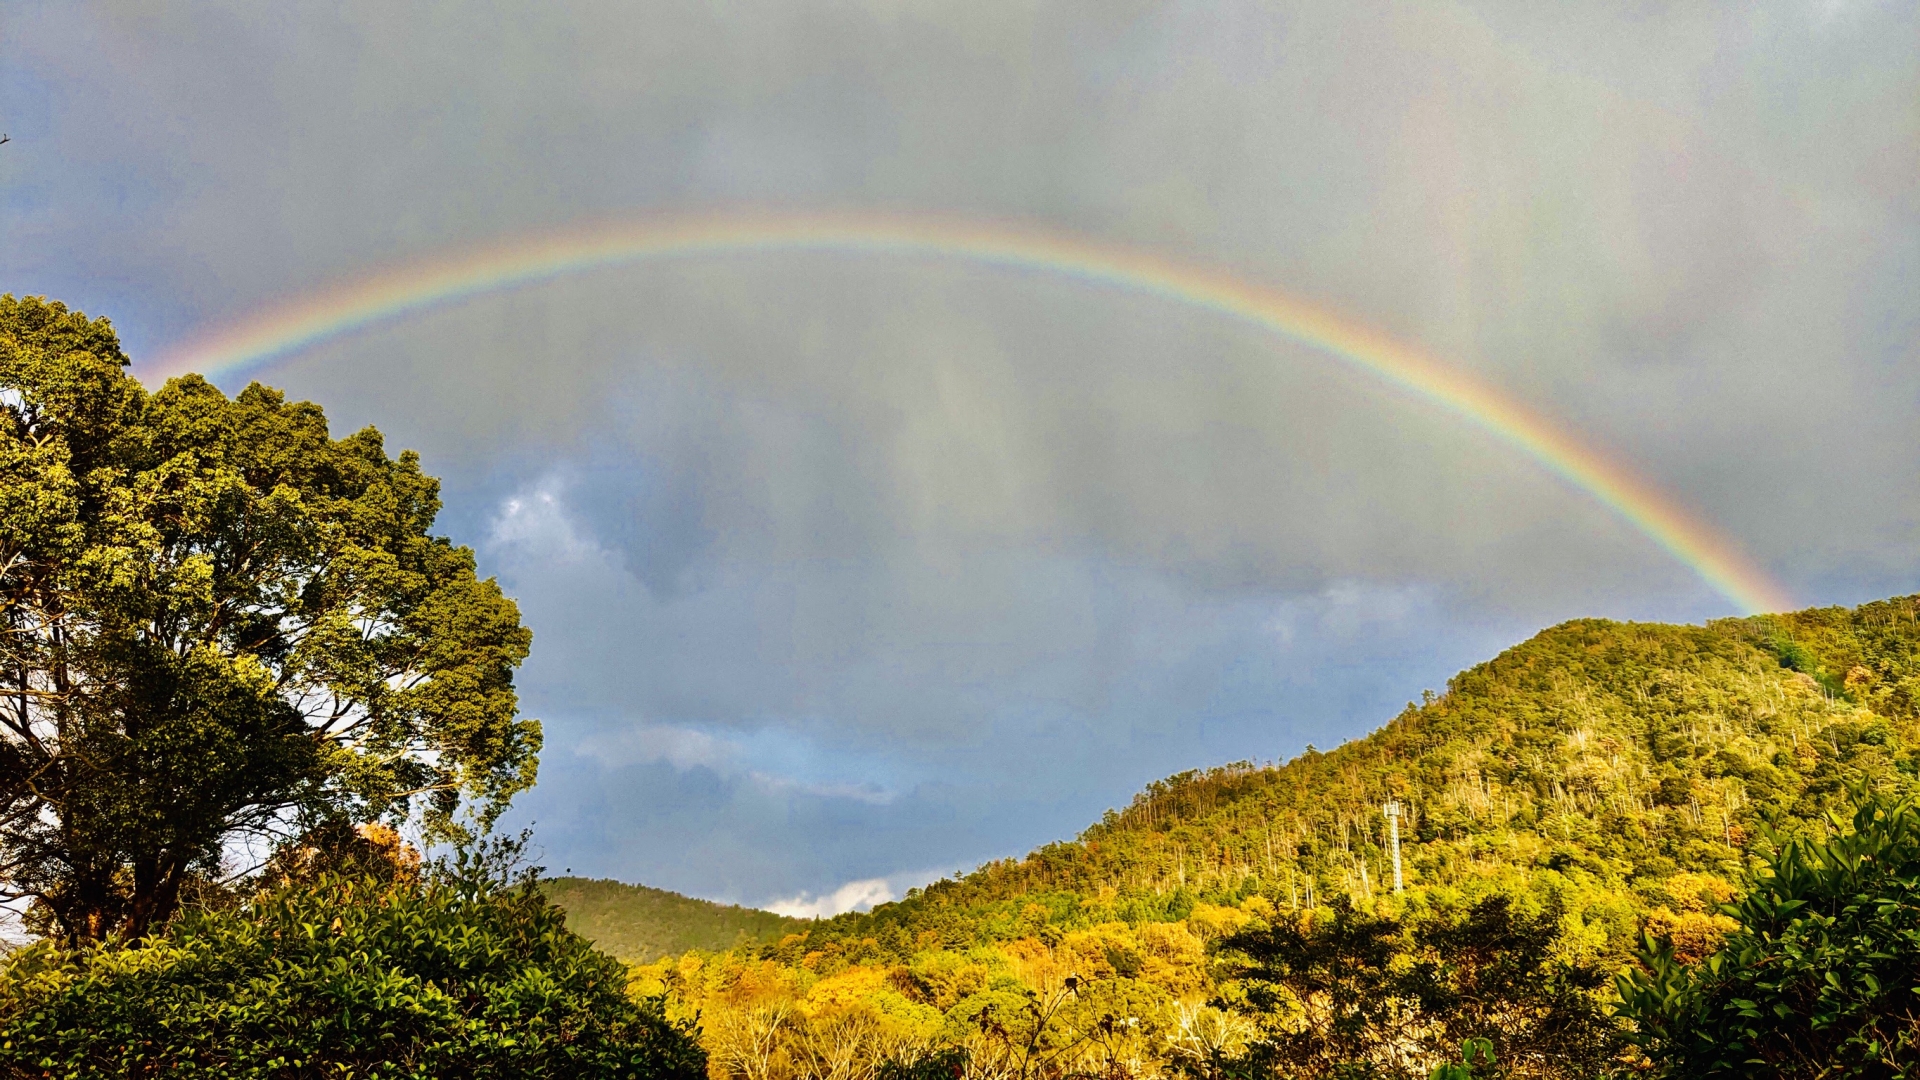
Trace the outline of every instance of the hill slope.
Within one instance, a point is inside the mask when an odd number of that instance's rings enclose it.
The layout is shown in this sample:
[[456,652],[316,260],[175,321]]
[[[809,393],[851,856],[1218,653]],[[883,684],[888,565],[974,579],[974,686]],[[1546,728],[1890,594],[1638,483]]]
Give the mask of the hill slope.
[[1579,620],[1552,628],[1451,680],[1445,694],[1408,708],[1377,732],[1327,752],[1312,750],[1281,766],[1236,764],[1161,780],[1078,837],[944,881],[874,911],[810,925],[766,956],[793,960],[818,949],[900,959],[931,947],[961,948],[1119,920],[1133,924],[1184,919],[1198,902],[1239,906],[1255,895],[1280,908],[1314,906],[1342,894],[1370,900],[1390,888],[1392,870],[1381,803],[1401,801],[1405,872],[1410,891],[1515,889],[1554,897],[1616,948],[1625,948],[1649,909],[1697,907],[1700,893],[1722,894],[1740,877],[1765,825],[1796,831],[1843,801],[1850,782],[1905,789],[1920,765],[1920,596],[1872,604],[1682,626]]
[[659,889],[613,881],[563,877],[542,883],[548,897],[567,912],[567,926],[621,960],[643,963],[692,950],[718,951],[775,939],[805,927],[808,923],[766,911],[718,904]]
[[[1709,955],[1734,924],[1714,907],[1733,896],[1778,832],[1820,830],[1823,811],[1847,803],[1851,785],[1907,793],[1920,769],[1920,596],[1862,606],[1683,626],[1581,620],[1554,627],[1451,680],[1446,692],[1405,710],[1372,735],[1279,765],[1236,764],[1162,780],[1078,836],[934,885],[870,912],[805,924],[774,942],[635,967],[635,989],[666,995],[673,1017],[697,1021],[711,1059],[738,1075],[768,1075],[769,1063],[826,1075],[826,1060],[868,1069],[909,1047],[963,1053],[987,1075],[1040,1075],[1018,1048],[1047,1045],[1050,1076],[1216,1075],[1263,1030],[1277,1075],[1423,1077],[1460,1053],[1461,1038],[1492,1037],[1513,1076],[1586,1078],[1618,1058],[1608,987],[1643,929],[1670,940],[1682,959]],[[1284,994],[1261,1005],[1218,945],[1242,929],[1265,935],[1290,980]],[[1402,803],[1406,892],[1395,895],[1382,801]],[[1409,1013],[1406,988],[1435,994],[1431,1011]],[[1338,986],[1356,1011],[1336,1012],[1324,1003]],[[1407,984],[1381,980],[1392,971],[1425,972]],[[1220,1012],[1250,1002],[1254,1015]]]

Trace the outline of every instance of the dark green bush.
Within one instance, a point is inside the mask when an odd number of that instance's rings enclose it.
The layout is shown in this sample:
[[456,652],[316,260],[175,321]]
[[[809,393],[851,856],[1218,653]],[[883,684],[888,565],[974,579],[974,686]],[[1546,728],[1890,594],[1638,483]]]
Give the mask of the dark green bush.
[[1790,1076],[1864,1078],[1920,1076],[1920,808],[1912,802],[1865,797],[1851,816],[1832,818],[1832,838],[1782,841],[1742,900],[1723,909],[1741,924],[1718,952],[1693,967],[1676,962],[1669,944],[1649,940],[1641,968],[1620,977],[1622,1012],[1639,1026],[1643,1048],[1665,1075],[1679,1077]]
[[69,951],[47,941],[14,954],[0,971],[0,1074],[11,1077],[446,1078],[705,1080],[705,1058],[688,1031],[667,1021],[658,1000],[635,1000],[626,993],[626,968],[565,929],[563,914],[529,886],[489,887],[442,875],[422,883],[324,875],[315,881],[295,882],[226,909],[188,912],[163,934],[136,944],[112,942]]

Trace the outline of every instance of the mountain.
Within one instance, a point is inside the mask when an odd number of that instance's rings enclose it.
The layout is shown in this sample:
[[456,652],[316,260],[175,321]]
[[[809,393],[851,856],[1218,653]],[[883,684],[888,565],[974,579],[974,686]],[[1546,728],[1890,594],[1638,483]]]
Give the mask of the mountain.
[[[1739,925],[1721,910],[1784,836],[1818,832],[1863,789],[1907,796],[1920,773],[1920,596],[1828,609],[1685,626],[1579,620],[1555,626],[1456,677],[1367,736],[1279,764],[1237,763],[1169,776],[1073,838],[911,892],[905,899],[718,953],[691,953],[632,968],[634,990],[665,995],[670,1017],[696,1023],[712,1061],[736,1077],[847,1076],[911,1058],[944,1075],[962,1062],[978,1076],[1274,1075],[1425,1077],[1484,1037],[1512,1076],[1588,1078],[1633,1058],[1614,1012],[1613,974],[1630,966],[1643,931],[1665,940],[1682,965],[1710,956]],[[1387,802],[1399,803],[1402,891],[1396,892]]]
[[1243,908],[1255,897],[1277,909],[1314,907],[1342,895],[1369,902],[1390,893],[1393,870],[1384,802],[1401,804],[1403,874],[1410,896],[1515,891],[1555,901],[1607,951],[1624,951],[1650,913],[1702,911],[1733,891],[1769,830],[1802,831],[1845,802],[1849,784],[1910,789],[1920,758],[1920,596],[1845,608],[1827,608],[1688,626],[1579,620],[1556,626],[1451,679],[1445,693],[1408,707],[1376,732],[1325,752],[1313,748],[1283,765],[1238,763],[1161,780],[1078,836],[911,893],[904,901],[806,926],[788,944],[760,949],[769,958],[796,958],[828,946],[899,962],[931,947],[966,948],[1104,924],[1183,921],[1199,904]]
[[1234,763],[1159,780],[1080,835],[912,892],[902,901],[814,923],[637,886],[562,877],[547,886],[572,926],[615,955],[643,962],[690,950],[737,950],[790,962],[819,950],[897,963],[933,948],[962,949],[1102,925],[1184,921],[1197,909],[1310,908],[1342,896],[1377,902],[1392,893],[1392,856],[1384,802],[1400,803],[1402,874],[1409,896],[1517,891],[1561,904],[1605,952],[1624,953],[1652,913],[1703,912],[1733,892],[1770,829],[1792,835],[1845,804],[1850,784],[1906,791],[1920,772],[1920,595],[1862,605],[1683,625],[1577,620],[1555,626],[1450,680],[1445,692],[1408,707],[1374,733],[1327,751],[1312,748],[1285,764]]
[[567,927],[594,942],[597,947],[625,961],[643,963],[692,950],[720,951],[774,940],[808,926],[807,922],[761,910],[719,904],[663,890],[609,880],[562,877],[542,882],[547,897],[567,912]]

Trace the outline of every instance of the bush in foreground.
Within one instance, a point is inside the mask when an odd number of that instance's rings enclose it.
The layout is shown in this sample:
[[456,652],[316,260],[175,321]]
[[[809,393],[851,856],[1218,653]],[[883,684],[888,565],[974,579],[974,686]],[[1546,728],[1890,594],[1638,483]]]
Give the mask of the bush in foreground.
[[1622,1013],[1636,1021],[1644,1049],[1665,1075],[1679,1077],[1805,1076],[1863,1078],[1920,1076],[1920,805],[1867,797],[1849,819],[1835,816],[1829,839],[1804,838],[1783,843],[1754,880],[1746,897],[1723,909],[1740,924],[1718,952],[1692,967],[1675,960],[1670,942],[1650,942],[1641,969],[1621,976]]
[[564,915],[528,885],[494,887],[442,873],[420,883],[323,874],[313,881],[293,882],[230,908],[188,912],[164,933],[135,944],[111,942],[68,950],[48,941],[16,953],[0,972],[0,1075],[25,1077],[434,1078],[705,1080],[705,1057],[687,1030],[666,1020],[660,1002],[629,997],[625,967],[564,928]]

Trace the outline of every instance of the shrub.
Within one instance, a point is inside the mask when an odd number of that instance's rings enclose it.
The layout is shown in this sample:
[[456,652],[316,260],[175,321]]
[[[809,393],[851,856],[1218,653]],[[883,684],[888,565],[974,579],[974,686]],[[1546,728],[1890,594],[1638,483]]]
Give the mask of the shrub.
[[25,1077],[434,1078],[704,1080],[706,1060],[688,1031],[666,1020],[660,1000],[628,997],[625,967],[564,928],[564,915],[528,885],[505,887],[444,874],[413,882],[325,874],[314,880],[293,880],[236,906],[187,912],[163,933],[133,944],[112,941],[69,949],[47,941],[17,952],[0,971],[0,1074]]
[[1678,960],[1672,942],[1648,936],[1641,968],[1620,976],[1621,1011],[1638,1025],[1642,1047],[1665,1075],[1692,1077],[1752,1076],[1901,1077],[1920,1075],[1920,877],[1920,808],[1911,802],[1861,796],[1851,817],[1833,816],[1831,838],[1781,841],[1741,900],[1722,909],[1738,923],[1721,948],[1696,966]]

